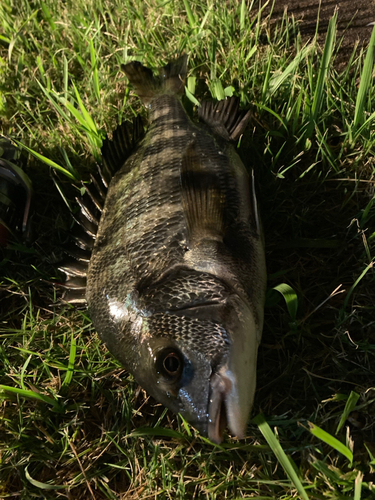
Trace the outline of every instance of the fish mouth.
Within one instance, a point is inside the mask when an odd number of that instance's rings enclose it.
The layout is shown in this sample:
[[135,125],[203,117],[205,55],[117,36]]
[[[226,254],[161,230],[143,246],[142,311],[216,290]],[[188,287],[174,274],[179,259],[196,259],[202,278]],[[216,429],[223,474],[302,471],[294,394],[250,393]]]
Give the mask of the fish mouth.
[[223,437],[223,432],[228,424],[232,432],[233,428],[232,422],[228,421],[228,417],[230,416],[227,406],[228,402],[228,396],[232,389],[232,381],[227,370],[221,370],[221,371],[212,375],[210,382],[210,395],[208,411],[209,418],[208,419],[208,436],[211,441],[218,444],[222,443]]

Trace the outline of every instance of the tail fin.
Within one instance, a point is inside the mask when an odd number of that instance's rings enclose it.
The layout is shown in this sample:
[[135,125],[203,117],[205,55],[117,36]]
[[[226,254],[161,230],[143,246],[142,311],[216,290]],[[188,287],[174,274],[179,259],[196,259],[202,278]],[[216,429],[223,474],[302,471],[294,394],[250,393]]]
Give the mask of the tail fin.
[[154,76],[152,71],[136,60],[121,67],[131,83],[134,87],[138,95],[144,104],[148,105],[152,99],[159,95],[166,94],[181,94],[183,93],[187,71],[187,55],[185,54],[174,61],[159,69],[159,76]]

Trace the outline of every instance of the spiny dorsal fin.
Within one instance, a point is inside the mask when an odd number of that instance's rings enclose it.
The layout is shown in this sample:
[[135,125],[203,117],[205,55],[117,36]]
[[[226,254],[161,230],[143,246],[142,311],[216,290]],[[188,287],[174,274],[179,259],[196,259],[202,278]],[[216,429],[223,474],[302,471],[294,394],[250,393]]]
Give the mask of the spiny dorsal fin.
[[195,142],[191,142],[182,158],[181,173],[180,177],[181,183],[183,206],[188,228],[189,236],[190,239],[205,239],[222,240],[224,232],[224,213],[225,195],[219,185],[218,179],[216,175],[203,167]]
[[137,60],[122,66],[122,68],[144,105],[148,105],[153,98],[163,94],[181,94],[183,93],[187,71],[187,55],[185,54],[174,61],[169,63],[158,70],[158,76],[154,76],[152,70],[144,66]]
[[77,248],[66,251],[74,260],[65,263],[58,269],[66,275],[65,283],[54,282],[55,286],[63,289],[62,302],[66,302],[81,306],[85,304],[86,280],[89,262],[100,220],[109,184],[112,177],[117,170],[122,167],[144,135],[144,129],[141,117],[137,116],[133,121],[132,126],[125,122],[117,127],[113,134],[112,140],[107,138],[103,143],[102,152],[103,162],[101,166],[97,164],[99,175],[91,175],[91,182],[83,184],[86,193],[76,199],[81,211],[73,218],[81,227],[81,234],[73,236]]
[[215,133],[227,140],[237,141],[246,128],[251,116],[250,110],[240,110],[239,105],[240,101],[238,97],[231,97],[224,100],[218,101],[204,101],[198,109],[198,114],[199,118],[212,128]]
[[142,119],[138,114],[133,120],[132,127],[130,131],[129,122],[124,122],[114,130],[111,141],[108,137],[104,142],[101,151],[102,155],[104,170],[101,174],[107,184],[109,184],[110,179],[116,171],[120,169],[125,162],[129,157],[137,144],[144,137],[144,131]]

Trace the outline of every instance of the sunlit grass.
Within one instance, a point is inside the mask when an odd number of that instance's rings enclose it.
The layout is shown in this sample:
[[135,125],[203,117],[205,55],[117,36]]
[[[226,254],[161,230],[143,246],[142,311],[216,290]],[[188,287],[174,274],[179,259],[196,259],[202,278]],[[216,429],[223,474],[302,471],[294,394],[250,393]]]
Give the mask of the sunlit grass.
[[[373,375],[375,363],[374,282],[373,265],[375,221],[373,186],[374,162],[374,30],[368,51],[354,51],[346,68],[338,72],[334,63],[338,48],[336,16],[330,20],[325,46],[301,37],[296,20],[284,16],[276,27],[244,0],[217,5],[209,0],[133,1],[45,1],[36,2],[3,0],[0,6],[0,133],[14,137],[29,153],[28,171],[35,189],[34,243],[30,248],[18,240],[3,250],[1,291],[0,360],[0,497],[100,499],[131,498],[253,498],[370,499],[374,496],[375,438],[374,434],[375,394]],[[56,269],[73,223],[66,205],[73,207],[77,189],[70,187],[70,179],[86,178],[100,157],[101,140],[121,122],[145,111],[127,84],[120,65],[135,59],[156,68],[184,51],[190,56],[185,105],[194,118],[199,99],[236,94],[252,111],[252,120],[239,149],[247,166],[255,168],[266,242],[269,282],[264,334],[259,356],[257,397],[246,441],[227,439],[220,447],[211,444],[184,421],[150,400],[110,355],[93,330],[87,312],[56,305],[56,296],[49,282],[59,280]]]

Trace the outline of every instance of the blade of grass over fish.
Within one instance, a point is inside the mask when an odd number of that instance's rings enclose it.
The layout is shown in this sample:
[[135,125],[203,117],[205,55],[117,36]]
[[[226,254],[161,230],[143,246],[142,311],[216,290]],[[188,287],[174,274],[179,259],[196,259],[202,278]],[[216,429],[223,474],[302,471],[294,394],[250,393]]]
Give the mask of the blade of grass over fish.
[[278,291],[283,297],[287,306],[289,314],[292,320],[292,321],[296,321],[297,312],[298,308],[298,298],[296,293],[292,287],[288,284],[282,283],[273,288],[273,290]]
[[18,396],[27,399],[35,400],[39,402],[47,403],[57,410],[62,410],[58,402],[50,397],[44,395],[39,393],[37,393],[31,390],[20,389],[12,386],[0,385],[0,399],[9,399],[9,396],[12,395]]
[[278,440],[265,419],[264,415],[259,414],[252,420],[259,428],[265,439],[281,465],[288,476],[297,490],[300,496],[304,500],[308,500],[309,497],[290,461],[280,444]]
[[308,421],[309,429],[310,433],[330,446],[343,455],[349,460],[350,466],[352,466],[353,458],[353,454],[349,448],[334,437],[330,434],[314,424]]
[[366,99],[369,89],[371,81],[374,62],[375,40],[375,26],[374,26],[367,51],[362,71],[360,83],[356,100],[355,109],[354,119],[353,124],[354,129],[361,125],[365,120],[365,103]]
[[335,433],[337,435],[347,419],[350,413],[353,411],[360,396],[359,394],[353,391],[351,391],[351,392],[348,399],[347,399],[343,413],[341,417]]
[[40,489],[53,491],[54,490],[60,490],[70,488],[70,486],[68,485],[55,485],[41,482],[36,480],[32,478],[28,471],[28,466],[26,466],[24,470],[26,479],[34,486]]
[[73,174],[72,174],[67,170],[62,167],[58,164],[33,150],[22,143],[16,140],[14,140],[19,147],[23,148],[31,154],[36,158],[45,163],[51,167],[61,172],[65,175],[70,179],[74,181],[75,181],[79,180],[75,178]]
[[317,119],[320,113],[325,93],[326,81],[332,58],[336,34],[337,16],[337,10],[331,19],[330,19],[325,43],[317,80],[315,88],[313,92],[313,99],[310,120],[306,133],[307,138],[310,138],[317,122]]

